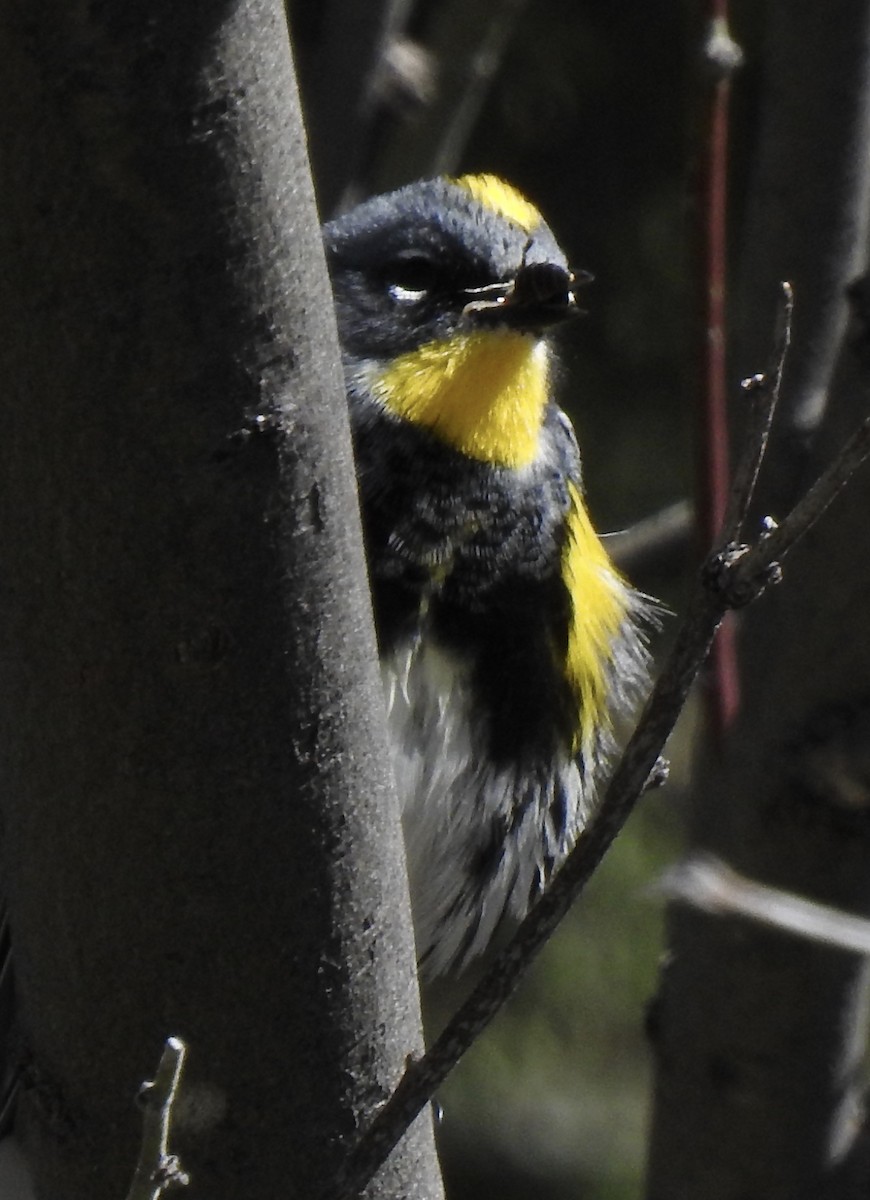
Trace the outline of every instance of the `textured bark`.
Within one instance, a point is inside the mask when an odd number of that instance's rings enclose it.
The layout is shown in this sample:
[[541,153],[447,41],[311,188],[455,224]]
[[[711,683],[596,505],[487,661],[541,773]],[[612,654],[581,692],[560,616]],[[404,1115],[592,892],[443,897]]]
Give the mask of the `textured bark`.
[[[779,1200],[868,1194],[849,1166],[861,1117],[856,1078],[867,1020],[867,969],[862,958],[736,919],[723,919],[676,907],[670,912],[668,961],[651,1021],[657,1072],[648,1195],[656,1200],[742,1200],[753,1195]],[[787,560],[785,581],[744,615],[740,647],[744,696],[741,716],[718,754],[708,753],[696,786],[695,842],[756,879],[870,916],[870,628],[867,617],[870,572],[864,551],[870,483],[866,466],[841,499]],[[847,311],[843,286],[856,274],[865,251],[868,188],[870,4],[844,2],[824,6],[790,1],[771,5],[765,120],[750,211],[740,308],[746,320],[737,355],[741,374],[763,368],[769,356],[774,288],[779,277],[795,281],[797,322],[784,396],[786,434],[774,439],[760,502],[776,515],[866,414],[866,387],[846,350],[828,406],[824,406]],[[806,436],[825,417],[814,443]]]
[[[387,1093],[421,1038],[400,829],[391,782],[355,502],[343,390],[284,20],[279,0],[117,0],[96,6],[2,0],[0,21],[8,95],[0,121],[4,170],[0,448],[0,647],[3,879],[9,898],[26,1069],[17,1125],[43,1200],[118,1200],[132,1175],[140,1129],[134,1098],[169,1033],[186,1038],[191,1051],[175,1138],[197,1198],[314,1196],[333,1174],[347,1140]],[[372,1197],[440,1196],[430,1127],[424,1118],[367,1191]]]

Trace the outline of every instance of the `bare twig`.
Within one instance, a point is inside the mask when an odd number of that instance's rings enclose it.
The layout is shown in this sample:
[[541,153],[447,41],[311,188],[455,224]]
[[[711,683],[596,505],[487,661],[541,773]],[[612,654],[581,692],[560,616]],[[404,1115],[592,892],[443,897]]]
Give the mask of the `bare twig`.
[[165,1044],[155,1079],[143,1084],[138,1097],[143,1107],[143,1129],[139,1160],[126,1200],[158,1200],[164,1191],[172,1187],[186,1186],[189,1181],[177,1158],[167,1150],[174,1102],[176,1097],[186,1054],[186,1046],[180,1038],[170,1037]]
[[704,504],[702,516],[702,534],[708,546],[719,536],[726,507],[729,481],[726,367],[727,216],[728,130],[731,77],[743,57],[727,30],[727,0],[710,0],[710,17],[703,50],[705,72],[711,84],[702,135],[705,140],[699,218],[704,280],[703,335],[701,343],[703,420],[700,487]]
[[870,920],[837,909],[755,881],[739,873],[715,856],[703,854],[694,856],[668,869],[657,883],[655,890],[669,899],[683,901],[714,915],[737,915],[824,944],[870,956]]
[[[550,887],[523,922],[518,931],[422,1059],[410,1063],[395,1090],[350,1153],[331,1196],[346,1200],[358,1194],[460,1059],[510,995],[535,956],[578,896],[625,822],[646,785],[680,713],[691,686],[706,657],[717,628],[727,610],[747,603],[778,577],[778,561],[811,526],[870,451],[870,417],[780,528],[762,535],[753,547],[738,546],[730,536],[720,550],[709,558],[702,572],[702,584],[693,598],[673,648],[598,809]],[[778,358],[771,385],[775,393],[779,389],[782,360]],[[744,503],[738,495],[734,513],[743,513]],[[764,427],[756,425],[750,432],[758,440]],[[748,473],[745,486],[751,486],[755,475]]]
[[[703,148],[698,220],[703,276],[703,327],[700,341],[701,379],[701,417],[698,490],[699,502],[699,531],[703,547],[713,545],[720,535],[727,504],[730,471],[726,371],[727,343],[726,308],[727,286],[727,196],[730,92],[732,76],[742,60],[742,53],[730,34],[728,24],[728,0],[708,0],[708,24],[702,49],[707,85],[702,132]],[[715,736],[721,736],[739,707],[739,678],[734,630],[730,621],[725,620],[713,649],[711,664],[712,683],[707,693],[708,714]]]
[[740,541],[744,536],[748,512],[754,495],[762,461],[765,453],[778,401],[785,360],[790,345],[794,305],[794,296],[791,284],[784,282],[781,286],[781,305],[778,315],[774,349],[771,363],[766,373],[743,380],[742,387],[751,400],[749,417],[750,431],[744,443],[744,451],[736,466],[723,525],[727,540]]

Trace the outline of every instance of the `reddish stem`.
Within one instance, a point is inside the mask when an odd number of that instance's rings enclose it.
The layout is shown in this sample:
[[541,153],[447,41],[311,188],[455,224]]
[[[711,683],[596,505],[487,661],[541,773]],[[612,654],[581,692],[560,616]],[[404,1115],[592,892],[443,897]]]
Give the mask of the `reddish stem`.
[[[704,277],[704,335],[701,349],[702,403],[701,412],[699,504],[699,532],[705,547],[714,544],[722,528],[729,495],[729,462],[726,369],[727,201],[728,124],[731,75],[740,55],[727,33],[727,0],[711,0],[711,14],[706,40],[706,64],[715,72],[705,123],[706,140],[699,213]],[[740,692],[733,614],[729,614],[718,633],[710,661],[710,683],[707,694],[708,718],[713,736],[719,739],[728,727],[739,708]]]

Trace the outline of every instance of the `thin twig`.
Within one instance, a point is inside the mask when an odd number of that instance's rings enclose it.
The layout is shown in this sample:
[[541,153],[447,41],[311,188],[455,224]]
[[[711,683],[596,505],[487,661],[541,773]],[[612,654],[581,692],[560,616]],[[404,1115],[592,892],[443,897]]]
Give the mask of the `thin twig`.
[[[742,52],[730,34],[728,23],[728,0],[707,0],[708,20],[703,46],[703,62],[706,81],[706,99],[701,136],[703,143],[701,182],[698,212],[700,255],[703,272],[701,359],[701,418],[698,490],[700,539],[704,548],[717,543],[727,505],[730,474],[726,369],[727,347],[727,207],[729,112],[732,76],[742,60]],[[714,736],[719,739],[736,714],[740,699],[739,677],[734,626],[725,620],[716,640],[710,666],[711,685],[706,692],[707,712]]]
[[715,915],[736,915],[826,945],[870,956],[870,920],[756,881],[737,872],[716,856],[701,854],[679,863],[667,870],[655,886],[655,891],[669,899],[681,901]]
[[[785,550],[772,544],[770,533],[750,549],[727,542],[705,563],[701,585],[695,594],[667,662],[655,686],[598,809],[556,877],[516,933],[422,1059],[410,1063],[395,1090],[352,1149],[330,1194],[336,1200],[350,1200],[359,1194],[459,1060],[508,998],[540,949],[578,896],[625,822],[646,785],[682,709],[691,686],[706,657],[718,626],[728,608],[745,603],[749,588],[757,596],[770,581],[777,557]],[[850,443],[844,451],[845,467],[839,461],[825,474],[838,478],[860,461]],[[777,359],[772,386],[776,393],[780,385],[783,360]],[[748,432],[757,441],[764,432],[757,424]],[[795,539],[809,526],[791,524]],[[820,511],[807,511],[804,521],[816,520]],[[754,486],[754,474],[748,473],[745,486]],[[743,512],[743,503],[739,496],[735,511]]]
[[126,1200],[158,1200],[164,1191],[171,1187],[187,1186],[189,1179],[177,1158],[167,1150],[175,1098],[177,1094],[186,1054],[186,1046],[180,1038],[170,1037],[166,1042],[154,1080],[143,1084],[138,1096],[143,1107],[143,1129],[139,1160]]
[[701,136],[704,141],[698,220],[703,272],[703,335],[701,340],[702,408],[703,416],[699,489],[702,501],[701,530],[705,546],[711,545],[720,534],[727,501],[729,482],[726,358],[728,126],[731,77],[743,58],[728,29],[727,0],[709,0],[710,12],[703,50],[708,99]]
[[762,461],[765,453],[778,401],[783,370],[791,339],[794,305],[794,294],[790,283],[782,282],[773,355],[768,371],[742,381],[742,389],[750,398],[749,424],[750,432],[744,443],[744,451],[739,460],[735,472],[723,525],[723,541],[740,542],[744,538],[748,513],[754,495]]

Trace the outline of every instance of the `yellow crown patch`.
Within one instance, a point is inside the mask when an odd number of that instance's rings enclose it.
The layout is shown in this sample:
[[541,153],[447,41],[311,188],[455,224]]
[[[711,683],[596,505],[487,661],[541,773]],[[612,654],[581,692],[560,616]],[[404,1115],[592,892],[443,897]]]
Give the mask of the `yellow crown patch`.
[[456,183],[467,190],[481,204],[518,225],[529,234],[542,222],[542,217],[536,207],[511,185],[491,174],[467,175],[457,178]]

